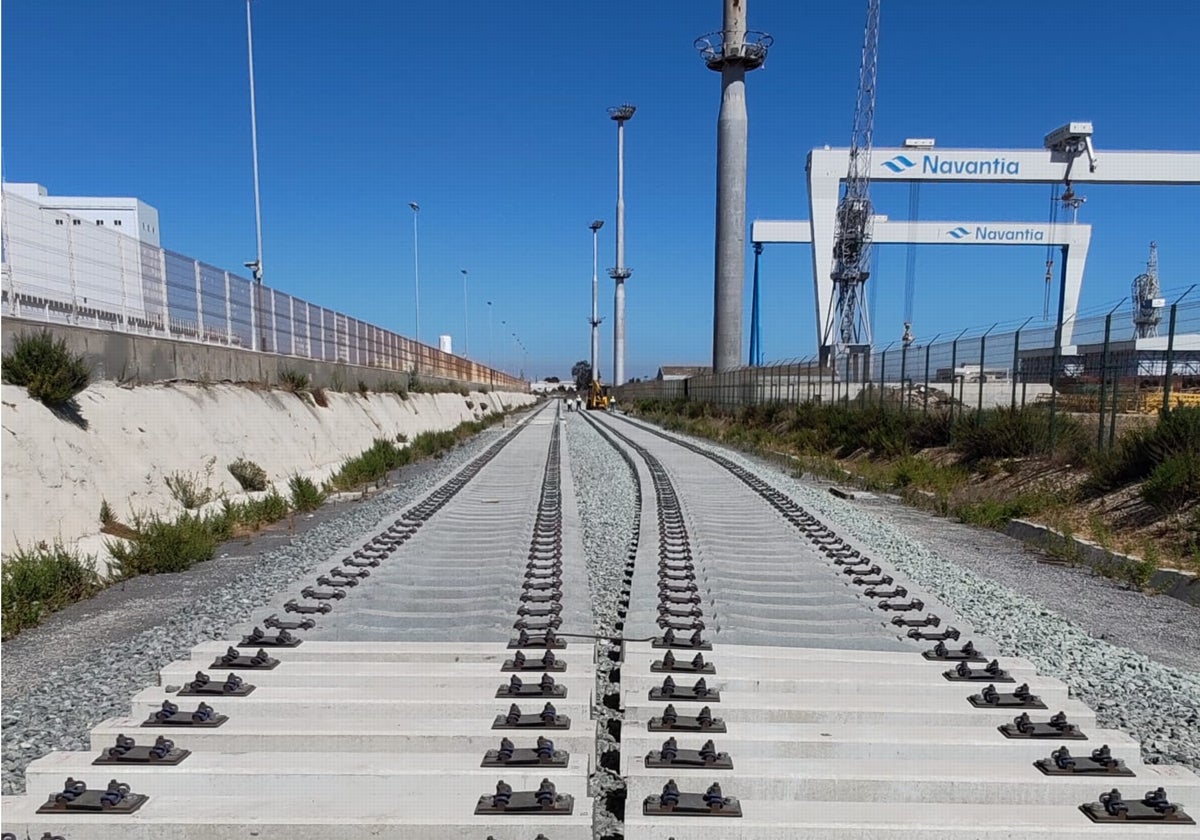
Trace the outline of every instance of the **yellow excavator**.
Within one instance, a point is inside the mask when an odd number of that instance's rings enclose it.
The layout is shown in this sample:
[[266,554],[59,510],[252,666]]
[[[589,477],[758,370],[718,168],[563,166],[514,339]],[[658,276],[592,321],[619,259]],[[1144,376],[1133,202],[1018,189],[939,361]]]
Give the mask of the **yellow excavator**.
[[589,410],[608,410],[610,398],[607,387],[603,386],[598,379],[593,378],[586,401],[586,408]]

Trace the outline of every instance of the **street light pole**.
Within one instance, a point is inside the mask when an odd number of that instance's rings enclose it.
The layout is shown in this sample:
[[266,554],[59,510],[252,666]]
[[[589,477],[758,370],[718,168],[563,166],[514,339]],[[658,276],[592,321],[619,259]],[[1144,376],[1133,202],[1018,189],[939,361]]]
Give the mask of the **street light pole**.
[[246,0],[247,37],[251,115],[252,143],[253,177],[256,225],[256,260],[253,266],[254,278],[257,282],[262,283],[263,270],[261,220],[261,210],[258,155],[254,69],[252,30],[251,0]]
[[[252,139],[253,181],[255,205],[256,239],[256,260],[246,265],[252,270],[254,282],[260,287],[263,279],[263,268],[261,210],[259,175],[253,50],[252,31],[251,0],[246,0],[247,37]],[[251,326],[252,349],[263,349],[257,331],[253,322]],[[251,310],[252,322],[255,316],[255,308],[261,308],[261,289],[256,289],[255,299],[252,303]],[[261,312],[257,317],[261,323]]]
[[418,231],[417,218],[420,208],[416,202],[410,202],[409,205],[413,213],[414,245],[414,268],[415,290],[415,339],[418,344],[421,342],[420,325],[419,271],[418,240]]
[[468,296],[468,288],[467,284],[468,274],[468,269],[460,269],[463,276],[464,306],[464,330],[463,353],[464,358],[468,356],[469,340],[469,319]]
[[598,313],[598,277],[597,236],[604,223],[602,220],[594,220],[589,226],[593,236],[592,302],[590,323],[591,327],[591,378],[593,382],[599,381],[598,363],[599,357],[599,337],[598,328],[601,322]]

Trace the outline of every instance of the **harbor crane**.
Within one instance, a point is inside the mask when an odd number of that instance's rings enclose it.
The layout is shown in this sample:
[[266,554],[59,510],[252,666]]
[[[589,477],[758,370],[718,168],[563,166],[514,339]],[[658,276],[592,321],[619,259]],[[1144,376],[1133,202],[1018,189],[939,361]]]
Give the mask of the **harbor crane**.
[[1133,321],[1136,339],[1157,337],[1165,301],[1160,295],[1158,267],[1157,242],[1151,242],[1146,271],[1135,278],[1132,283]]
[[868,6],[847,175],[844,189],[837,208],[832,273],[835,303],[825,328],[823,346],[830,352],[829,365],[836,366],[842,354],[855,361],[855,372],[851,372],[848,360],[847,375],[856,379],[858,363],[866,366],[872,343],[869,316],[865,294],[865,284],[870,275],[873,209],[869,194],[871,175],[870,169],[876,90],[880,0],[868,0]]

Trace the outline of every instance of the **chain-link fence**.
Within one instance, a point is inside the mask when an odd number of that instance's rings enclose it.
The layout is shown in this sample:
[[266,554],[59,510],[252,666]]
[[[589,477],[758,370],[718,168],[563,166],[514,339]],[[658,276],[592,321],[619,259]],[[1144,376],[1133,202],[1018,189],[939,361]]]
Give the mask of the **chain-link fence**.
[[523,380],[260,284],[218,268],[4,192],[3,197],[3,274],[0,297],[6,315],[243,349],[316,360],[366,366],[520,391],[529,387]]
[[1101,446],[1115,439],[1117,414],[1147,414],[1180,405],[1200,406],[1200,296],[1187,298],[1189,290],[1181,290],[1163,301],[1157,334],[1135,338],[1128,303],[1104,315],[1076,320],[1072,345],[1057,350],[1056,327],[1022,325],[999,333],[998,325],[964,330],[945,342],[940,335],[927,342],[895,342],[869,355],[845,355],[829,365],[815,356],[676,380],[652,380],[625,384],[615,391],[620,403],[646,399],[703,401],[727,408],[770,403],[823,402],[853,406],[884,405],[907,411],[963,413],[989,408],[1043,405],[1049,410],[1098,415],[1097,442]]

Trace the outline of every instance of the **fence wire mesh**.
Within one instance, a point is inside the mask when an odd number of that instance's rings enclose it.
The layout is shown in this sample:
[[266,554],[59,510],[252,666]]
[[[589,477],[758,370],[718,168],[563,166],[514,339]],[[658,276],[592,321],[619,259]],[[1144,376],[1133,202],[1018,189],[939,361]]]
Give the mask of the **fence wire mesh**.
[[511,375],[295,297],[224,270],[56,210],[43,208],[20,196],[4,193],[2,210],[3,279],[0,285],[0,302],[6,315],[236,348],[316,360],[386,369],[519,391],[527,390],[529,384]]
[[927,342],[893,343],[865,357],[842,357],[831,363],[816,356],[673,380],[656,379],[625,384],[615,390],[618,400],[626,404],[643,399],[698,401],[730,409],[772,403],[841,403],[852,407],[885,405],[903,411],[966,413],[985,409],[1042,406],[1048,410],[1097,415],[1097,445],[1112,445],[1117,414],[1148,414],[1181,406],[1200,406],[1200,294],[1190,289],[1168,290],[1157,335],[1135,337],[1130,302],[1105,314],[1075,319],[1072,343],[1057,350],[1057,326],[1026,322],[964,329],[946,341],[940,335]]

